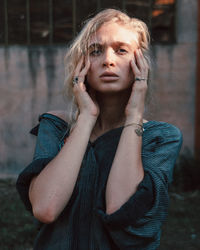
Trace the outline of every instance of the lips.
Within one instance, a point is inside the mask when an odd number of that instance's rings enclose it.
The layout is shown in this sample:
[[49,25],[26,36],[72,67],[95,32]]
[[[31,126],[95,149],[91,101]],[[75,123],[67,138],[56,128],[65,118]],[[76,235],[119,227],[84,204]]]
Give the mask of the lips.
[[118,77],[118,75],[112,72],[105,72],[101,75],[99,76],[101,77]]
[[120,77],[118,75],[112,72],[104,72],[104,73],[100,75],[101,80],[108,82],[111,81],[115,81]]

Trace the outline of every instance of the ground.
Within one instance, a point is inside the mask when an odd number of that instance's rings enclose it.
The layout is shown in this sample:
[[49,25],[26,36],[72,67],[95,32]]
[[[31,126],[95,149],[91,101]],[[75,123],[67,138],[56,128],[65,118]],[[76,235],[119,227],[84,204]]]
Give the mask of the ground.
[[[196,191],[184,193],[178,192],[170,191],[170,199],[171,201],[168,219],[163,228],[160,250],[200,250],[200,244],[200,191]],[[32,250],[33,241],[36,235],[36,231],[33,217],[27,212],[22,204],[15,188],[15,180],[8,179],[0,180],[0,250]]]

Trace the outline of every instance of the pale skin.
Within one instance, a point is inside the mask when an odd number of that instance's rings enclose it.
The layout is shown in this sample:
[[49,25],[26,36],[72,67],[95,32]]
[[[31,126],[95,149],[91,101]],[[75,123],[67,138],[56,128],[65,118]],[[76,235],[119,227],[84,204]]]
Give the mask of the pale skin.
[[[135,81],[135,77],[146,79],[148,78],[148,65],[139,47],[137,33],[135,33],[126,26],[116,23],[110,22],[101,26],[96,35],[91,37],[88,54],[87,58],[81,58],[73,75],[78,77],[78,83],[74,87],[74,94],[77,101],[80,113],[78,117],[76,125],[58,155],[43,169],[41,173],[32,180],[29,190],[29,196],[33,209],[33,213],[36,218],[44,223],[51,223],[57,218],[67,204],[72,194],[86,149],[89,141],[93,141],[105,132],[117,127],[132,123],[142,124],[143,120],[144,106],[147,87],[147,80]],[[112,164],[107,183],[105,196],[106,204],[106,213],[111,214],[117,210],[136,192],[138,185],[144,177],[144,173],[141,156],[142,142],[142,137],[137,135],[134,130],[138,127],[133,125],[125,127],[122,132],[116,153]],[[84,83],[86,76],[89,84],[89,89],[87,92]]]

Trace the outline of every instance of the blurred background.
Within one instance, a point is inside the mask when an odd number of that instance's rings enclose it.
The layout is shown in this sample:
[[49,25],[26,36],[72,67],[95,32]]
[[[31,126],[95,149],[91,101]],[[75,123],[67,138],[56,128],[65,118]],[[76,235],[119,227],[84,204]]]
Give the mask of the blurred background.
[[157,120],[171,123],[178,127],[183,133],[183,144],[180,156],[175,167],[174,182],[170,192],[172,202],[169,219],[164,229],[161,249],[200,249],[200,219],[198,215],[200,211],[200,203],[199,194],[200,184],[199,180],[200,176],[200,87],[200,32],[199,27],[200,4],[198,0],[80,0],[0,0],[0,121],[0,207],[1,215],[0,222],[0,249],[31,249],[35,231],[33,219],[24,209],[15,190],[15,180],[20,171],[31,162],[36,138],[28,133],[38,122],[38,116],[46,111],[61,109],[68,109],[67,101],[64,100],[61,92],[64,80],[64,58],[68,44],[80,30],[82,22],[96,14],[99,10],[112,7],[126,11],[131,16],[140,18],[148,25],[151,36],[151,49],[153,70],[151,88],[151,100],[146,110],[146,119],[151,120]]

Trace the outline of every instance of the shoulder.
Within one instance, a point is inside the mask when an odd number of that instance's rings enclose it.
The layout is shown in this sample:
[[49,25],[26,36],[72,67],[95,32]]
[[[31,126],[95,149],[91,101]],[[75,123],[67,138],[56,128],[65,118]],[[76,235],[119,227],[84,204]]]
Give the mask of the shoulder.
[[166,140],[174,140],[182,142],[182,134],[179,128],[169,123],[160,121],[149,121],[145,123],[144,122],[144,127],[146,136],[151,137],[149,138],[161,137]]
[[69,119],[67,115],[67,112],[62,110],[56,110],[52,111],[49,111],[44,113],[38,116],[40,117],[38,119],[39,123],[35,127],[31,129],[30,133],[34,135],[38,135],[38,132],[41,131],[51,131],[51,133],[55,132],[56,133],[62,133],[69,129]]
[[67,123],[69,123],[69,117],[68,113],[64,110],[55,110],[51,111],[47,111],[46,114],[51,114],[49,115],[55,116],[63,120]]
[[[165,122],[151,121],[144,124],[144,128],[145,130],[143,136],[143,159],[146,163],[147,164],[151,164],[151,162],[156,161],[162,161],[161,165],[165,166],[164,161],[167,165],[167,162],[171,164],[170,166],[174,166],[175,160],[176,160],[181,148],[182,144],[182,134],[180,130],[180,129],[173,125]],[[166,170],[168,169],[167,167]]]

